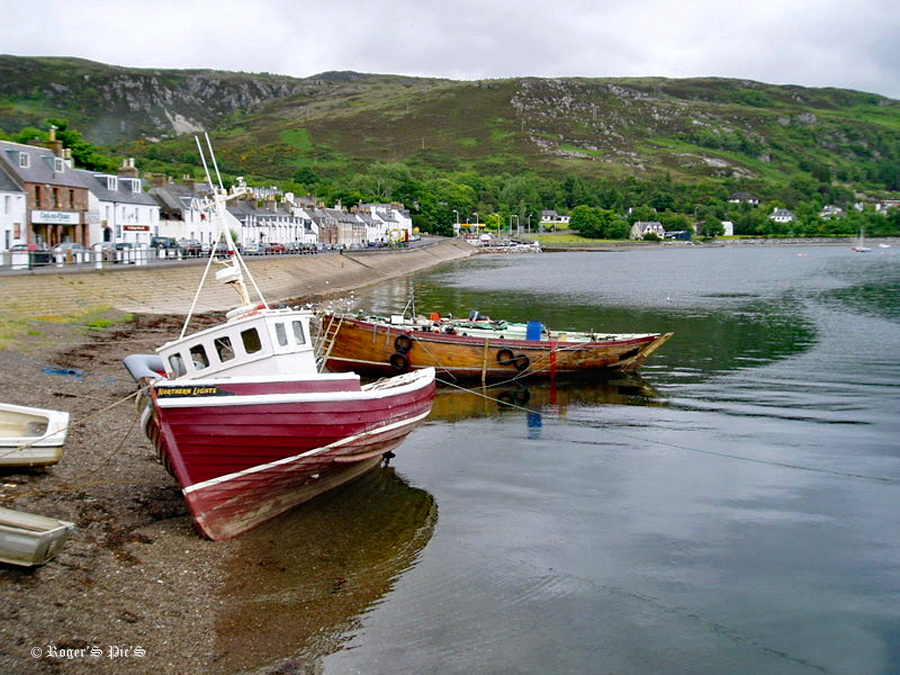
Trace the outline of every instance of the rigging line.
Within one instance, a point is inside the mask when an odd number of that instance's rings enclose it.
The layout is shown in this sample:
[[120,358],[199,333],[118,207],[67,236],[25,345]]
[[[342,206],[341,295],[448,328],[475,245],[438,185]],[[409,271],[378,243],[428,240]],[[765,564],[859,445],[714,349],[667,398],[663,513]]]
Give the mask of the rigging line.
[[51,436],[68,431],[75,427],[84,425],[87,421],[120,405],[145,393],[149,386],[145,385],[139,388],[134,392],[98,410],[94,411],[75,421],[70,421],[70,423],[63,428],[47,434],[28,443],[9,450],[0,454],[0,458],[19,450],[30,447],[37,442]]
[[[490,396],[486,393],[473,388],[465,387],[452,382],[435,377],[436,381],[442,384],[459,390],[464,391],[508,407],[520,410],[527,413],[531,413],[544,414],[539,410],[533,409],[517,404],[505,401],[496,397]],[[512,381],[509,380],[504,382],[494,383],[489,388],[495,388]]]
[[[563,418],[557,415],[550,415],[551,418],[568,425],[601,430],[621,438],[668,447],[684,451],[759,464],[843,477],[854,478],[876,481],[889,484],[900,484],[900,478],[877,476],[855,472],[813,467],[800,464],[755,458],[718,451],[706,450],[668,441],[647,438],[568,418]],[[468,392],[511,408],[515,408],[527,413],[548,414],[541,411],[505,401],[474,389],[461,386],[435,377],[439,383]],[[609,444],[597,441],[582,441],[568,440],[574,444],[578,444],[600,446]]]
[[[857,478],[895,484],[900,483],[900,478],[893,478],[860,473],[815,467],[799,464],[751,457],[718,451],[702,449],[662,440],[650,439],[609,429],[599,426],[570,419],[560,420],[571,425],[594,429],[601,429],[615,435],[629,439],[696,453],[703,454],[753,463],[844,477]],[[604,443],[593,441],[570,441],[571,443],[589,445],[604,445]]]
[[86,478],[94,474],[102,468],[111,460],[113,456],[119,453],[142,415],[140,409],[133,417],[131,424],[116,446],[104,457],[100,463],[91,469],[67,481],[61,485],[50,488],[7,496],[0,498],[0,501],[12,501],[19,498],[39,494],[48,494],[56,492],[74,489],[80,487],[96,484],[102,485],[109,484],[104,481],[88,483],[78,483]]

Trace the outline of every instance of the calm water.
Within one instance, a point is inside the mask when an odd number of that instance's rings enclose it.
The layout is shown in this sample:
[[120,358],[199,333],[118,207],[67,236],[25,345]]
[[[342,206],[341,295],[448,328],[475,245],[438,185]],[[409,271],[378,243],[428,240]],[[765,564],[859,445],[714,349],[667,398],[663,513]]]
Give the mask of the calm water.
[[[598,382],[489,389],[486,397],[450,389],[439,394],[433,415],[398,451],[393,466],[258,531],[258,539],[277,533],[287,557],[292,539],[322,547],[313,560],[285,560],[276,590],[262,576],[231,599],[235,618],[251,607],[277,628],[271,649],[236,649],[274,672],[375,673],[841,673],[856,675],[900,673],[900,248],[855,255],[845,247],[698,247],[691,249],[480,257],[357,294],[357,305],[385,313],[402,311],[413,286],[419,312],[481,313],[589,331],[674,331],[676,336],[646,363],[640,377]],[[250,635],[225,615],[222,641]]]

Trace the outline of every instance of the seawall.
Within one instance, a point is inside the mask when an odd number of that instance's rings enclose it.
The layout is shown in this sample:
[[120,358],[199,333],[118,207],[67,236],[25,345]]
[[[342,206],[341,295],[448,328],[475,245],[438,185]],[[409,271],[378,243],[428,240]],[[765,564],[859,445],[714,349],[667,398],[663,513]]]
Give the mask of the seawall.
[[[0,316],[20,318],[54,318],[110,308],[128,312],[187,314],[206,265],[206,259],[157,264],[141,267],[108,265],[102,269],[47,269],[32,273],[8,274],[0,277]],[[315,300],[390,278],[398,277],[477,253],[477,249],[459,239],[444,239],[406,249],[392,250],[355,251],[301,256],[275,256],[246,259],[258,287],[271,304],[291,298]],[[233,289],[216,281],[213,274],[221,266],[214,262],[197,302],[197,312],[228,310],[237,304],[237,295]]]

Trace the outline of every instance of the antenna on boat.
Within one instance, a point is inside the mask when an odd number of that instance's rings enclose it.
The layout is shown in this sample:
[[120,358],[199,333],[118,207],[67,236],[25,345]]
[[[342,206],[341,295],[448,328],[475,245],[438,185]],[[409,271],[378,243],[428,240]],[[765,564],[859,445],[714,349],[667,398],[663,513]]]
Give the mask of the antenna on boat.
[[261,302],[261,307],[270,307],[237,248],[225,221],[227,211],[225,205],[228,199],[237,197],[248,191],[242,178],[238,178],[239,183],[230,196],[226,193],[212,147],[209,135],[205,133],[206,143],[218,182],[218,187],[214,184],[199,137],[194,137],[212,196],[212,202],[205,200],[206,208],[213,212],[219,231],[211,251],[207,265],[182,329],[181,335],[183,339],[197,303],[201,291],[210,269],[211,264],[216,255],[216,245],[222,239],[226,244],[230,260],[215,275],[216,279],[226,284],[233,285],[239,296],[243,307],[251,307],[251,302],[246,282],[248,278]]

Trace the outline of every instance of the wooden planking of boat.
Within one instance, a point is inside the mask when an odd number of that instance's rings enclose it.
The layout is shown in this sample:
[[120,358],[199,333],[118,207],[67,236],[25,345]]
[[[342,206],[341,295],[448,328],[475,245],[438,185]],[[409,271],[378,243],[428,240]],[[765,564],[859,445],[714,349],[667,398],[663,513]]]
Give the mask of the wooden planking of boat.
[[45,563],[57,554],[64,544],[69,534],[75,528],[73,523],[4,508],[0,508],[0,562],[26,566],[40,565]]
[[[213,540],[230,539],[327,490],[353,479],[375,466],[430,414],[434,393],[435,370],[424,369],[363,385],[357,373],[320,373],[310,333],[311,311],[270,307],[254,282],[253,286],[261,301],[252,303],[245,279],[253,280],[225,224],[225,202],[245,190],[241,185],[227,193],[218,181],[208,205],[229,253],[215,277],[237,289],[241,305],[227,314],[225,323],[186,336],[190,313],[180,337],[158,348],[155,355],[130,355],[125,365],[146,393],[147,406],[143,413],[144,430],[166,468],[177,479],[197,530]],[[216,254],[212,251],[201,284],[201,288]]]
[[328,369],[337,372],[349,370],[369,375],[382,375],[433,368],[440,374],[458,380],[496,381],[528,377],[552,377],[601,371],[634,371],[651,355],[672,337],[673,333],[605,334],[570,331],[550,331],[539,322],[517,323],[490,320],[473,311],[467,319],[443,318],[436,314],[410,319],[400,315],[385,317],[367,315],[349,316],[331,312],[323,318],[323,351]]
[[70,416],[68,412],[12,404],[0,403],[0,467],[45,466],[55,464],[60,460],[67,435]]

